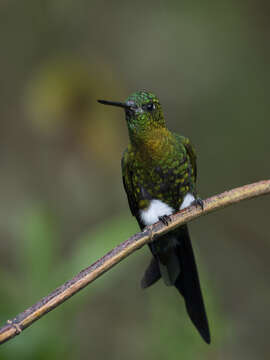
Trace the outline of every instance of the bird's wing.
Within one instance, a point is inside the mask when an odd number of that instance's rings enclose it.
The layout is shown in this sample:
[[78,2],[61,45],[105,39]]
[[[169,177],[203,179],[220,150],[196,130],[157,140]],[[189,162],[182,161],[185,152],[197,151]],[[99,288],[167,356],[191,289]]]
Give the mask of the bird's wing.
[[176,137],[179,142],[184,145],[185,148],[190,159],[191,164],[193,169],[193,172],[195,180],[196,182],[197,174],[197,167],[196,160],[197,158],[194,146],[192,144],[188,138],[181,135],[175,134]]
[[128,150],[127,148],[123,154],[121,163],[122,169],[122,176],[124,188],[126,192],[127,197],[130,209],[131,212],[133,216],[138,217],[138,211],[139,211],[137,202],[135,196],[134,198],[135,191],[134,193],[134,188],[132,180],[132,174],[130,170],[128,165],[129,163],[129,157]]

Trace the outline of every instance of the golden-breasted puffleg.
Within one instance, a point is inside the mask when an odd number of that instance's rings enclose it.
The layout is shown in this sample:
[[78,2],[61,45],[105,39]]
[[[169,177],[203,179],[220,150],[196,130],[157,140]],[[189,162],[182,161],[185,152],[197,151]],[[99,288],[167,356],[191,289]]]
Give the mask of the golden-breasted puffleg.
[[[174,133],[168,130],[161,105],[157,97],[153,94],[144,90],[133,93],[125,102],[118,102],[102,100],[97,100],[103,104],[117,106],[124,109],[129,134],[130,142],[122,157],[122,168],[123,182],[131,212],[136,218],[141,229],[158,221],[168,222],[168,216],[192,204],[203,206],[203,202],[197,196],[196,185],[197,171],[195,150],[188,138]],[[149,287],[162,277],[166,285],[174,285],[184,298],[187,311],[191,320],[205,341],[210,344],[210,333],[196,265],[187,225],[183,225],[149,244],[153,256],[141,282],[143,288]]]

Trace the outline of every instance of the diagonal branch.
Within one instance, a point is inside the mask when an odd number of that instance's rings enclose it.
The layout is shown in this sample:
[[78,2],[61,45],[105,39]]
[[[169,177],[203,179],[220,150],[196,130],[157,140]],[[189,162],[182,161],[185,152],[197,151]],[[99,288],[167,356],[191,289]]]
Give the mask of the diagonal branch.
[[180,212],[170,216],[171,222],[166,226],[159,222],[134,235],[116,247],[90,266],[83,270],[72,279],[67,282],[39,301],[34,305],[18,315],[13,319],[7,321],[6,325],[0,328],[0,344],[12,338],[50,311],[58,306],[111,268],[136,250],[140,248],[151,241],[183,224],[191,221],[199,217],[246,199],[257,197],[266,194],[270,194],[270,180],[266,180],[233,189],[212,197],[204,201],[204,210],[199,207],[192,206]]

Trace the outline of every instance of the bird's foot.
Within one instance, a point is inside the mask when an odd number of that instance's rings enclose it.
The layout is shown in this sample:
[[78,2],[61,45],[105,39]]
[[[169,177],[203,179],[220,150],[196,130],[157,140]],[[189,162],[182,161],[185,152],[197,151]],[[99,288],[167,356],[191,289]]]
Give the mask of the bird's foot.
[[200,206],[203,211],[204,207],[204,204],[202,199],[200,198],[196,198],[191,204],[191,205],[195,205],[196,207]]
[[171,218],[167,215],[162,215],[164,216],[160,216],[159,219],[164,225],[168,226],[169,224],[170,221],[171,223]]

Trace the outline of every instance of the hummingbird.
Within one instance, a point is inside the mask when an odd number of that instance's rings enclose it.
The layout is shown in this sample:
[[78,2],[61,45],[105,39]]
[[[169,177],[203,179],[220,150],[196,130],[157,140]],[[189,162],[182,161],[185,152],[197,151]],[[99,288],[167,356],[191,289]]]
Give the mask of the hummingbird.
[[[193,204],[203,206],[202,200],[198,197],[196,187],[197,170],[195,149],[188,138],[170,131],[166,125],[163,111],[159,100],[155,94],[142,89],[130,95],[125,102],[119,102],[103,100],[97,100],[102,104],[120,107],[124,109],[130,142],[122,157],[122,174],[124,187],[131,212],[136,219],[141,229],[160,221],[167,225],[170,219],[168,216]],[[152,255],[151,261],[145,272],[141,282],[142,288],[147,288],[162,278],[166,286],[174,286],[184,298],[186,309],[191,320],[206,343],[210,344],[210,332],[199,280],[197,268],[187,225],[185,224],[153,241],[149,245]]]

